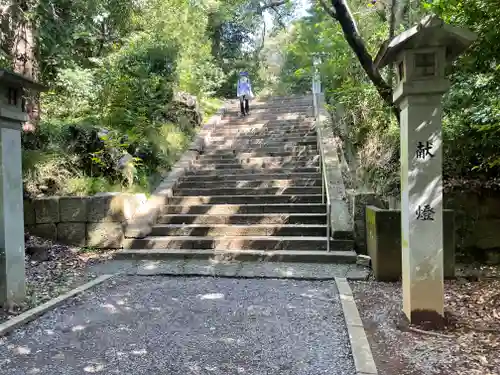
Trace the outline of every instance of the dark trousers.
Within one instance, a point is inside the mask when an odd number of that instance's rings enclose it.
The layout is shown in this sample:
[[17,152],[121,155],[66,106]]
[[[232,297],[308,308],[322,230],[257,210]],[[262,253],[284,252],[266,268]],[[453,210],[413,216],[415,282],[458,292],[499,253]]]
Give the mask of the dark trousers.
[[249,113],[249,102],[245,95],[244,94],[242,98],[240,98],[240,106],[241,114],[244,115]]

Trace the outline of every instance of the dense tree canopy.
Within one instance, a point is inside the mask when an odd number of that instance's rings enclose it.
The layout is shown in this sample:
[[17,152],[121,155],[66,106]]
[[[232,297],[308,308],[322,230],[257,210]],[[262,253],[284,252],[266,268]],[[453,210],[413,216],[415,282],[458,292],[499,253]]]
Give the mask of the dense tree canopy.
[[[313,0],[307,17],[293,20],[294,7],[299,1],[283,0],[2,0],[0,4],[1,20],[0,65],[36,79],[51,87],[42,97],[26,95],[31,121],[23,137],[26,189],[34,193],[85,193],[120,186],[127,180],[129,185],[146,188],[154,182],[150,179],[171,166],[196,131],[191,114],[175,105],[175,93],[185,92],[196,96],[207,114],[218,106],[214,98],[232,97],[237,74],[240,69],[250,70],[256,90],[279,93],[302,93],[310,90],[313,55],[321,56],[321,75],[330,108],[338,120],[340,135],[353,144],[352,159],[359,162],[358,177],[363,183],[383,185],[388,190],[398,190],[398,136],[397,110],[392,104],[393,72],[387,68],[381,71],[374,68],[373,59],[382,44],[430,12],[440,15],[447,22],[468,27],[479,34],[478,40],[449,70],[453,85],[445,100],[445,176],[448,180],[459,179],[491,180],[499,171],[500,90],[499,37],[500,8],[495,0]],[[116,168],[125,153],[132,157],[132,169]],[[273,23],[264,22],[266,13]]]
[[[259,70],[258,52],[262,47],[265,14],[283,24],[293,9],[293,2],[278,0],[136,0],[5,0],[0,2],[1,23],[0,65],[46,84],[51,90],[42,96],[27,94],[27,108],[30,118],[23,135],[25,183],[28,194],[83,193],[123,187],[149,189],[162,172],[170,168],[196,131],[197,116],[178,105],[174,97],[179,92],[196,96],[206,116],[218,106],[215,97],[234,97],[235,76],[241,67],[254,73]],[[127,169],[121,164],[127,159]]]

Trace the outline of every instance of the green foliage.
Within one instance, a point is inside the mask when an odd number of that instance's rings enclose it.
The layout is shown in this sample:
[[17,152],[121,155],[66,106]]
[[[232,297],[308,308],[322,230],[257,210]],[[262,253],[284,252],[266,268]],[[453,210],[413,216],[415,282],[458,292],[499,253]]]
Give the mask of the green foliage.
[[[280,47],[284,57],[275,91],[287,93],[302,93],[310,91],[312,56],[319,52],[323,55],[320,67],[322,84],[332,112],[337,120],[336,125],[345,129],[337,129],[356,150],[358,163],[357,168],[358,184],[365,185],[387,192],[399,189],[399,131],[393,117],[366,76],[354,54],[346,42],[339,24],[317,5],[311,16],[297,22],[287,36],[280,39]],[[478,39],[473,45],[449,70],[452,86],[445,98],[443,126],[444,141],[444,174],[446,179],[486,179],[497,176],[500,170],[500,68],[499,62],[500,58],[500,30],[497,26],[500,21],[500,8],[496,0],[431,0],[421,3],[420,7],[411,7],[403,22],[402,28],[410,26],[426,13],[435,12],[451,24],[467,27],[478,34]],[[370,7],[366,1],[354,0],[349,3],[362,37],[373,57],[382,43],[388,36],[388,22],[375,7]],[[388,72],[384,70],[383,75],[388,79]]]
[[[200,117],[195,111],[173,100],[176,93],[185,92],[196,96],[205,119],[215,113],[221,102],[212,96],[234,97],[237,72],[242,68],[257,73],[259,64],[253,53],[255,46],[250,34],[258,28],[262,19],[258,2],[243,0],[220,1],[150,0],[134,2],[122,0],[40,0],[24,13],[37,31],[38,78],[51,88],[40,96],[41,118],[35,132],[23,134],[25,191],[31,195],[54,194],[90,194],[100,191],[131,190],[150,191],[181,155],[197,132]],[[12,65],[12,56],[0,56],[0,64]]]
[[446,159],[446,170],[449,177],[464,176],[482,178],[496,177],[500,169],[500,100],[500,47],[498,42],[500,35],[498,25],[500,21],[500,8],[495,0],[470,0],[464,1],[454,0],[440,1],[428,5],[429,10],[436,12],[448,22],[455,25],[467,27],[478,34],[477,40],[452,69],[452,87],[446,98],[445,113]]

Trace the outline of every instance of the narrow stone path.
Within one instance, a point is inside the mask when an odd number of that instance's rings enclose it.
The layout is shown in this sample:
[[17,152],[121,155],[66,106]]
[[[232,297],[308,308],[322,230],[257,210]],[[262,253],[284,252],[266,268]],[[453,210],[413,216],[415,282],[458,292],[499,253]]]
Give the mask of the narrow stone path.
[[122,275],[97,287],[0,340],[0,374],[10,375],[145,374],[241,374],[354,375],[355,371],[337,288],[334,281],[276,280],[212,278],[146,277]]

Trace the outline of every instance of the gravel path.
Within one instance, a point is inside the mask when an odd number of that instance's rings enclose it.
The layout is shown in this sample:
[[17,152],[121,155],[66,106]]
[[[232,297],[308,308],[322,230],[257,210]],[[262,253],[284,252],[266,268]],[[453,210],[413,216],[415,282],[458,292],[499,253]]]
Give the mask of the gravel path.
[[354,368],[337,290],[333,281],[305,281],[201,278],[133,277],[121,276],[84,294],[64,307],[58,308],[0,341],[0,374],[19,375],[39,374],[43,375],[110,374],[184,374],[241,374],[354,375]]

